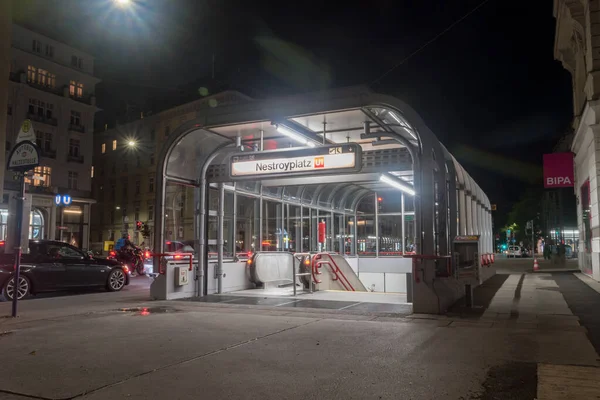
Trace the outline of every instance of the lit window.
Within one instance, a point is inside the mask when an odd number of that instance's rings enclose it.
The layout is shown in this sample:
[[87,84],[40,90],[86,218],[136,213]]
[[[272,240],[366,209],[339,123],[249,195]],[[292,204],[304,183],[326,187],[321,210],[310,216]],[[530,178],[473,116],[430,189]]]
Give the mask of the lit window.
[[113,140],[112,145],[112,149],[113,151],[117,149],[117,140]]
[[34,170],[33,176],[34,180],[28,177],[25,178],[25,182],[30,185],[37,186],[45,187],[49,187],[51,183],[51,168],[49,167],[37,166]]
[[104,142],[101,146],[101,153],[104,154],[106,153],[106,145]]
[[47,79],[48,71],[40,68],[37,72],[38,72],[37,82],[39,85],[46,86],[47,84]]
[[33,66],[29,65],[27,71],[27,81],[30,82],[35,82],[36,78],[36,68]]
[[47,86],[53,88],[56,86],[56,75],[51,73],[48,73],[47,78]]
[[82,83],[77,83],[77,91],[76,93],[77,97],[83,97],[83,87],[84,87]]
[[94,166],[91,166],[91,178],[94,178]]
[[76,82],[72,80],[71,79],[69,86],[69,92],[70,96],[75,96],[75,90]]
[[78,178],[78,174],[77,172],[69,171],[68,174],[68,188],[71,189],[77,190]]

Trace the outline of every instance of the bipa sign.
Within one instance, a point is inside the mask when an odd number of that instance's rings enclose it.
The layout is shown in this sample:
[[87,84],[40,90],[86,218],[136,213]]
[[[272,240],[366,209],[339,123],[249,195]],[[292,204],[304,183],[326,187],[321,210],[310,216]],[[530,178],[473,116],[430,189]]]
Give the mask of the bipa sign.
[[567,153],[558,153],[546,154],[543,156],[544,174],[544,188],[555,188],[574,187],[574,177],[573,154],[569,152]]

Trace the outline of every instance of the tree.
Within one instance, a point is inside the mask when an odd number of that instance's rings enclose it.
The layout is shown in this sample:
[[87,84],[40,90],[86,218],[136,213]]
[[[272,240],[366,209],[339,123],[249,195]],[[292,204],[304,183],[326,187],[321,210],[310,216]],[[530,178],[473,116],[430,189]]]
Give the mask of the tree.
[[517,242],[529,242],[531,239],[531,234],[526,231],[527,222],[533,220],[536,232],[540,230],[540,223],[539,216],[541,209],[541,203],[543,195],[543,188],[530,188],[525,191],[518,202],[514,204],[513,208],[508,215],[508,225],[502,230],[505,231],[511,227],[515,234],[514,236]]

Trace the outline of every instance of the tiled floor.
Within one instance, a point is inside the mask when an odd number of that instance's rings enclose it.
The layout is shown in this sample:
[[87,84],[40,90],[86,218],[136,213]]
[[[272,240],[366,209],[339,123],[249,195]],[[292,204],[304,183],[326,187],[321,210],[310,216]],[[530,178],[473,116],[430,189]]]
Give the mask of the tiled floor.
[[186,299],[186,301],[192,301],[210,303],[223,303],[243,305],[258,305],[278,307],[307,308],[354,311],[364,313],[381,313],[402,314],[407,315],[412,313],[412,305],[407,303],[402,304],[386,303],[375,303],[359,301],[349,301],[329,300],[283,297],[234,296],[221,295],[211,295],[199,298]]

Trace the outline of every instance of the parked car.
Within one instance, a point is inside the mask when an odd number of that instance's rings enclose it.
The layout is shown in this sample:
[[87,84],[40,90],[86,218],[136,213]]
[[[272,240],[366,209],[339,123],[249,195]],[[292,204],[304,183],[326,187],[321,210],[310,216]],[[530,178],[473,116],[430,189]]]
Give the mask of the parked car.
[[[31,294],[70,289],[89,287],[103,287],[110,291],[119,291],[129,284],[129,271],[127,267],[114,260],[94,257],[67,243],[47,240],[31,240],[29,244],[29,253],[22,255],[19,282],[17,286],[18,298],[22,299]],[[14,255],[4,253],[4,242],[0,242],[0,286],[5,299],[12,300],[15,289],[14,268]]]

